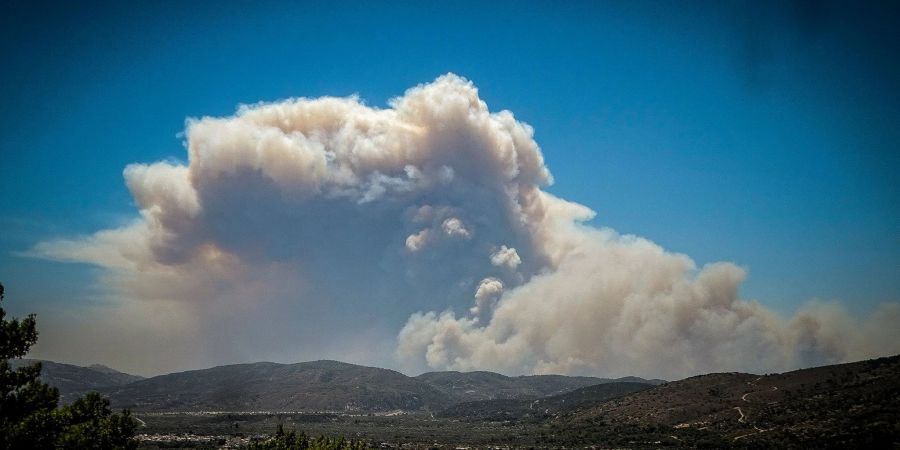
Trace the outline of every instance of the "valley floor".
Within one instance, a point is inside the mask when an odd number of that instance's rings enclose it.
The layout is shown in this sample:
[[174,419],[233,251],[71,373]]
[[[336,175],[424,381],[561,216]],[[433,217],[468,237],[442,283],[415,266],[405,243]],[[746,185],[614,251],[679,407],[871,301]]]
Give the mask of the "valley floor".
[[427,414],[362,415],[290,413],[135,413],[135,418],[146,424],[137,430],[142,449],[207,448],[233,448],[271,435],[281,423],[285,429],[301,431],[314,436],[320,435],[339,436],[365,441],[375,447],[386,448],[456,448],[461,447],[496,448],[532,447],[536,444],[531,436],[537,427],[515,423],[488,422],[475,424],[446,419],[436,419]]

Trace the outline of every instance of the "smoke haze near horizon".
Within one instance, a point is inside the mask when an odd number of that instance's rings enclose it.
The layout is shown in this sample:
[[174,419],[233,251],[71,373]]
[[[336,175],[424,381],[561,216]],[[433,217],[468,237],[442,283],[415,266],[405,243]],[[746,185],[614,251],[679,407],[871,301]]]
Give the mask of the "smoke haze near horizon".
[[141,215],[129,224],[78,238],[40,242],[28,253],[32,256],[99,266],[97,285],[104,301],[52,323],[43,332],[57,353],[120,364],[121,369],[146,373],[265,359],[288,361],[325,358],[400,368],[410,373],[431,370],[492,370],[509,374],[552,373],[677,378],[710,371],[771,372],[900,352],[900,303],[884,303],[865,317],[854,317],[839,302],[809,302],[791,317],[782,317],[759,302],[738,296],[746,270],[728,261],[698,267],[687,255],[669,252],[649,240],[589,224],[595,213],[585,206],[554,196],[544,190],[554,182],[531,129],[507,111],[491,112],[471,82],[450,73],[392,100],[386,110],[366,106],[359,98],[304,98],[242,106],[234,116],[190,119],[185,132],[187,161],[128,165],[123,175]]

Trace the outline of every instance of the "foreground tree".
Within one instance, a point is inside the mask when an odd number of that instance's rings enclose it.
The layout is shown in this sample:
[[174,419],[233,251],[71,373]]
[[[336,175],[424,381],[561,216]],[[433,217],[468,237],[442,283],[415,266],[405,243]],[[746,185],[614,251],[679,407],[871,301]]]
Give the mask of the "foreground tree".
[[33,314],[20,321],[14,318],[7,321],[2,304],[4,297],[4,287],[0,283],[0,450],[27,449],[66,449],[128,450],[137,448],[137,442],[133,437],[136,424],[127,410],[118,415],[111,412],[108,400],[93,392],[69,405],[58,409],[59,391],[38,380],[41,369],[40,363],[12,370],[10,359],[24,357],[37,340],[36,322]]

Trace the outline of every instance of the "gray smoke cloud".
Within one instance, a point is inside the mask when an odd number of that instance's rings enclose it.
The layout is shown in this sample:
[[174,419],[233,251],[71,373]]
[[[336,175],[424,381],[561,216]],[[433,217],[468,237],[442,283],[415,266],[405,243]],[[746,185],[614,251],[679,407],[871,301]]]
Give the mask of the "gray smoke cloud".
[[[99,284],[108,295],[100,311],[57,332],[57,341],[93,342],[67,351],[116,362],[123,348],[106,344],[112,336],[125,347],[150,352],[165,344],[163,359],[131,357],[122,367],[150,372],[245,360],[333,358],[421,371],[426,369],[493,370],[509,373],[587,373],[599,375],[639,375],[673,378],[715,370],[770,371],[900,352],[900,304],[886,303],[866,318],[854,318],[837,303],[810,303],[787,319],[737,295],[745,270],[729,262],[698,267],[685,255],[668,252],[648,240],[586,225],[595,214],[587,207],[554,196],[543,190],[553,182],[531,128],[506,111],[491,113],[472,83],[450,73],[392,100],[386,110],[366,106],[357,98],[304,98],[242,106],[233,117],[189,119],[186,130],[187,164],[164,162],[128,165],[123,174],[141,214],[133,223],[80,238],[40,242],[29,253],[42,258],[93,264],[102,268]],[[94,331],[106,323],[138,323],[135,327],[112,326],[102,341]]]

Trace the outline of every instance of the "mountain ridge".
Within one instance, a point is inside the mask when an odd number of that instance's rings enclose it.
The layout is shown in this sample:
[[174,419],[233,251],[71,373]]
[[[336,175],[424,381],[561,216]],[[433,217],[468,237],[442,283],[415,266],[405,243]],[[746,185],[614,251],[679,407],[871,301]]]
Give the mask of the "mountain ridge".
[[[432,443],[432,426],[465,441],[474,423],[483,437],[527,428],[529,434],[516,437],[524,445],[573,447],[601,443],[609,447],[646,448],[665,446],[695,448],[722,448],[744,446],[767,448],[829,448],[869,446],[879,448],[900,442],[900,405],[893,400],[900,396],[900,355],[765,375],[734,372],[703,374],[663,384],[641,383],[586,377],[544,376],[509,377],[491,372],[429,372],[413,378],[392,370],[327,360],[290,364],[263,362],[228,365],[169,374],[100,389],[117,408],[128,407],[148,420],[167,420],[172,424],[189,418],[196,425],[221,422],[226,427],[289,412],[301,413],[289,419],[301,421],[307,427],[326,417],[329,424],[342,423],[345,431],[357,431],[357,419],[381,426],[390,423],[390,428],[365,431],[396,437],[395,425]],[[228,412],[210,416],[196,412]],[[563,393],[537,396],[546,391]]]
[[60,398],[63,403],[69,403],[76,398],[90,391],[97,391],[114,386],[120,386],[144,379],[144,377],[123,372],[98,364],[93,364],[89,366],[80,366],[39,359],[24,358],[10,361],[12,367],[16,368],[41,362],[42,367],[40,380],[60,390]]
[[317,360],[290,364],[263,362],[226,365],[162,375],[103,390],[115,406],[147,411],[189,411],[212,410],[247,411],[319,411],[372,412],[400,410],[409,411],[435,411],[463,401],[496,398],[536,398],[565,392],[590,385],[610,382],[603,378],[544,375],[511,377],[491,372],[433,372],[411,377],[394,370],[360,365],[331,360]]
[[821,366],[765,375],[733,372],[698,375],[614,399],[554,417],[547,425],[548,432],[571,437],[565,444],[572,445],[589,442],[602,436],[619,436],[618,444],[641,440],[676,446],[706,446],[712,448],[729,447],[738,444],[764,448],[854,448],[864,444],[878,447],[886,443],[900,443],[900,405],[895,401],[900,395],[900,355],[853,362]]

